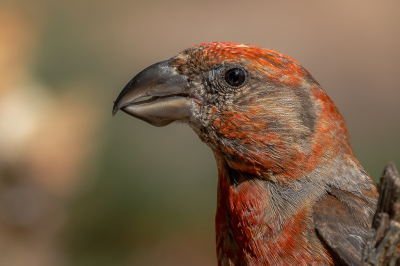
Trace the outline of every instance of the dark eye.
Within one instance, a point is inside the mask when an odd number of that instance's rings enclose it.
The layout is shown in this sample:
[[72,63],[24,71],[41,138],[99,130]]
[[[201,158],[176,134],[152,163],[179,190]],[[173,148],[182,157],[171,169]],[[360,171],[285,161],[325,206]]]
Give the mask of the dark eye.
[[228,70],[227,70],[225,74],[225,80],[228,85],[232,87],[237,88],[241,87],[245,83],[246,79],[246,73],[243,69],[239,68],[233,68]]

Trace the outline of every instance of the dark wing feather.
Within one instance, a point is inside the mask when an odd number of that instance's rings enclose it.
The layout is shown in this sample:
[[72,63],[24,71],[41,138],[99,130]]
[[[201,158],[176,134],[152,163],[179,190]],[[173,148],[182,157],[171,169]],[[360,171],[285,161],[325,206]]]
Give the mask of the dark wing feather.
[[354,218],[346,206],[333,195],[328,194],[315,204],[313,210],[313,219],[315,230],[320,238],[328,247],[332,251],[334,259],[337,265],[361,265],[362,253],[368,228]]

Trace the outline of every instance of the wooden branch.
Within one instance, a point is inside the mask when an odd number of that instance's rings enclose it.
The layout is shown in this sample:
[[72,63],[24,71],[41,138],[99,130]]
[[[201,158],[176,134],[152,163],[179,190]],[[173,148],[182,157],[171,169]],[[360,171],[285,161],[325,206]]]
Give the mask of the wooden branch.
[[372,227],[367,238],[363,254],[362,266],[391,266],[400,265],[400,211],[400,182],[399,175],[393,162],[389,162],[378,185],[379,195],[377,210],[373,218]]

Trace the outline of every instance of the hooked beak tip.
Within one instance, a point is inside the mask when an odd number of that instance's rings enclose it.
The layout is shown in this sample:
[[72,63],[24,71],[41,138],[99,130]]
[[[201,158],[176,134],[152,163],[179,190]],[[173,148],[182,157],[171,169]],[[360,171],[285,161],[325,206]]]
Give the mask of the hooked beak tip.
[[116,103],[116,101],[113,101],[113,105],[112,114],[113,118],[118,111],[120,109]]

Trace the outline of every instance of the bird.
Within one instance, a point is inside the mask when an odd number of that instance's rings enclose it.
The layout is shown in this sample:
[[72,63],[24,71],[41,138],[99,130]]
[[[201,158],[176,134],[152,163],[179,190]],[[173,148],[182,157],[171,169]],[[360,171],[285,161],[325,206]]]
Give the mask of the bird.
[[187,124],[195,131],[201,140],[211,148],[217,163],[218,177],[217,208],[215,222],[217,258],[219,266],[298,265],[361,265],[362,253],[377,203],[378,195],[375,184],[354,156],[344,119],[333,102],[310,73],[295,60],[274,50],[252,45],[220,42],[198,44],[183,51],[170,59],[152,65],[135,76],[122,90],[113,105],[113,116],[119,110],[159,128],[175,122]]

